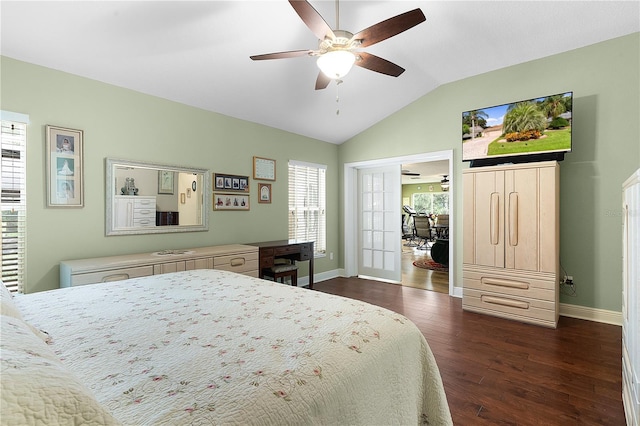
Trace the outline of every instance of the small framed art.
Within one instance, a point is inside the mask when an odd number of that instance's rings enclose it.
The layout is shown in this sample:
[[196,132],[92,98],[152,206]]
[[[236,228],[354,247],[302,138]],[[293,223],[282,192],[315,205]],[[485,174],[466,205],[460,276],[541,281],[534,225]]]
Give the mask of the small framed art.
[[261,203],[271,203],[271,184],[262,183],[258,183],[258,202]]
[[46,125],[46,157],[47,191],[47,207],[84,207],[83,164],[83,131],[49,125]]
[[229,175],[225,174],[215,173],[213,179],[214,186],[214,190],[219,191],[224,191],[226,192],[231,191],[248,192],[250,191],[249,182],[249,177],[247,176]]
[[213,192],[213,211],[234,210],[250,210],[250,198],[249,194],[231,193],[225,193]]
[[259,180],[267,180],[276,181],[276,176],[275,169],[276,161],[272,159],[265,158],[254,156],[253,159],[253,178]]

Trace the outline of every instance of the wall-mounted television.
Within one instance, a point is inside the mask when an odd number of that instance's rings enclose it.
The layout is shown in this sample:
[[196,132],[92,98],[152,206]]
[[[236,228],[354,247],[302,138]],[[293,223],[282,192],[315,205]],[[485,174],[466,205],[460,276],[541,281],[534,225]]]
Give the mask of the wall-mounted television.
[[462,145],[463,151],[462,160],[471,162],[471,167],[510,163],[517,163],[552,160],[560,161],[564,159],[564,154],[572,150],[572,122],[573,92],[567,92],[558,94],[489,107],[471,110],[462,113]]

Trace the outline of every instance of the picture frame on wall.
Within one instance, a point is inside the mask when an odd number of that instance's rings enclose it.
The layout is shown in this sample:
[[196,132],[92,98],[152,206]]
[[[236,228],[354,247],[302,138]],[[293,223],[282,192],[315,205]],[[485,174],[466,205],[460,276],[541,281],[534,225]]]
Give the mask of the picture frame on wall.
[[170,194],[168,195],[174,194],[174,171],[168,170],[158,170],[158,194]]
[[213,180],[213,184],[214,190],[228,192],[232,191],[245,192],[250,192],[249,181],[249,176],[231,175],[218,173],[214,173]]
[[276,165],[276,160],[255,156],[253,158],[253,178],[257,180],[265,180],[276,181],[276,173],[275,169]]
[[271,202],[272,197],[271,192],[271,184],[262,183],[258,183],[258,201],[259,203],[263,203],[270,204]]
[[47,192],[47,207],[84,207],[83,138],[83,131],[79,130],[50,125],[45,125],[46,137],[46,160]]
[[234,210],[243,210],[247,211],[250,210],[250,194],[232,193],[227,193],[213,192],[213,211]]

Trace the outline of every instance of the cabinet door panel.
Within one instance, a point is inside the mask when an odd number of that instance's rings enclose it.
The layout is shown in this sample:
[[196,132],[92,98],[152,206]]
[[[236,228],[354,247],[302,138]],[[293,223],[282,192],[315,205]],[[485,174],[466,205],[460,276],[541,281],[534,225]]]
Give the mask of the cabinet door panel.
[[185,261],[178,261],[176,262],[169,262],[161,264],[154,265],[154,275],[163,274],[174,272],[185,271]]
[[559,202],[559,167],[546,167],[540,169],[539,175],[540,187],[540,199],[539,216],[540,220],[539,241],[540,246],[539,257],[539,271],[559,274],[559,231],[560,227]]
[[[538,168],[531,169],[505,170],[505,197],[508,201],[505,207],[507,213],[505,225],[508,237],[505,246],[505,268],[533,271],[537,271],[539,267],[538,262],[539,233],[540,227],[545,225],[540,223],[539,216],[539,189]],[[513,240],[513,235],[517,235],[517,240]]]
[[504,267],[504,172],[500,171],[477,173],[473,174],[475,180],[474,184],[473,203],[475,207],[471,218],[465,217],[465,221],[472,220],[474,224],[473,229],[473,244],[474,264],[486,266]]
[[185,270],[208,269],[213,269],[213,257],[207,258],[202,258],[185,261]]

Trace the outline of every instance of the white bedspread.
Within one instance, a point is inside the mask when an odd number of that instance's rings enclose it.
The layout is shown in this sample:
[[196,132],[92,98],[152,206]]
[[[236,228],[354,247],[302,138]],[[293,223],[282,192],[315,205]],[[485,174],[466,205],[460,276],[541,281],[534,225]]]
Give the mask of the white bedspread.
[[401,315],[366,303],[217,270],[197,270],[44,292],[15,298],[25,320],[48,333],[51,339],[50,347],[110,411],[116,419],[127,425],[242,424],[452,424],[438,368],[424,337],[414,324]]

